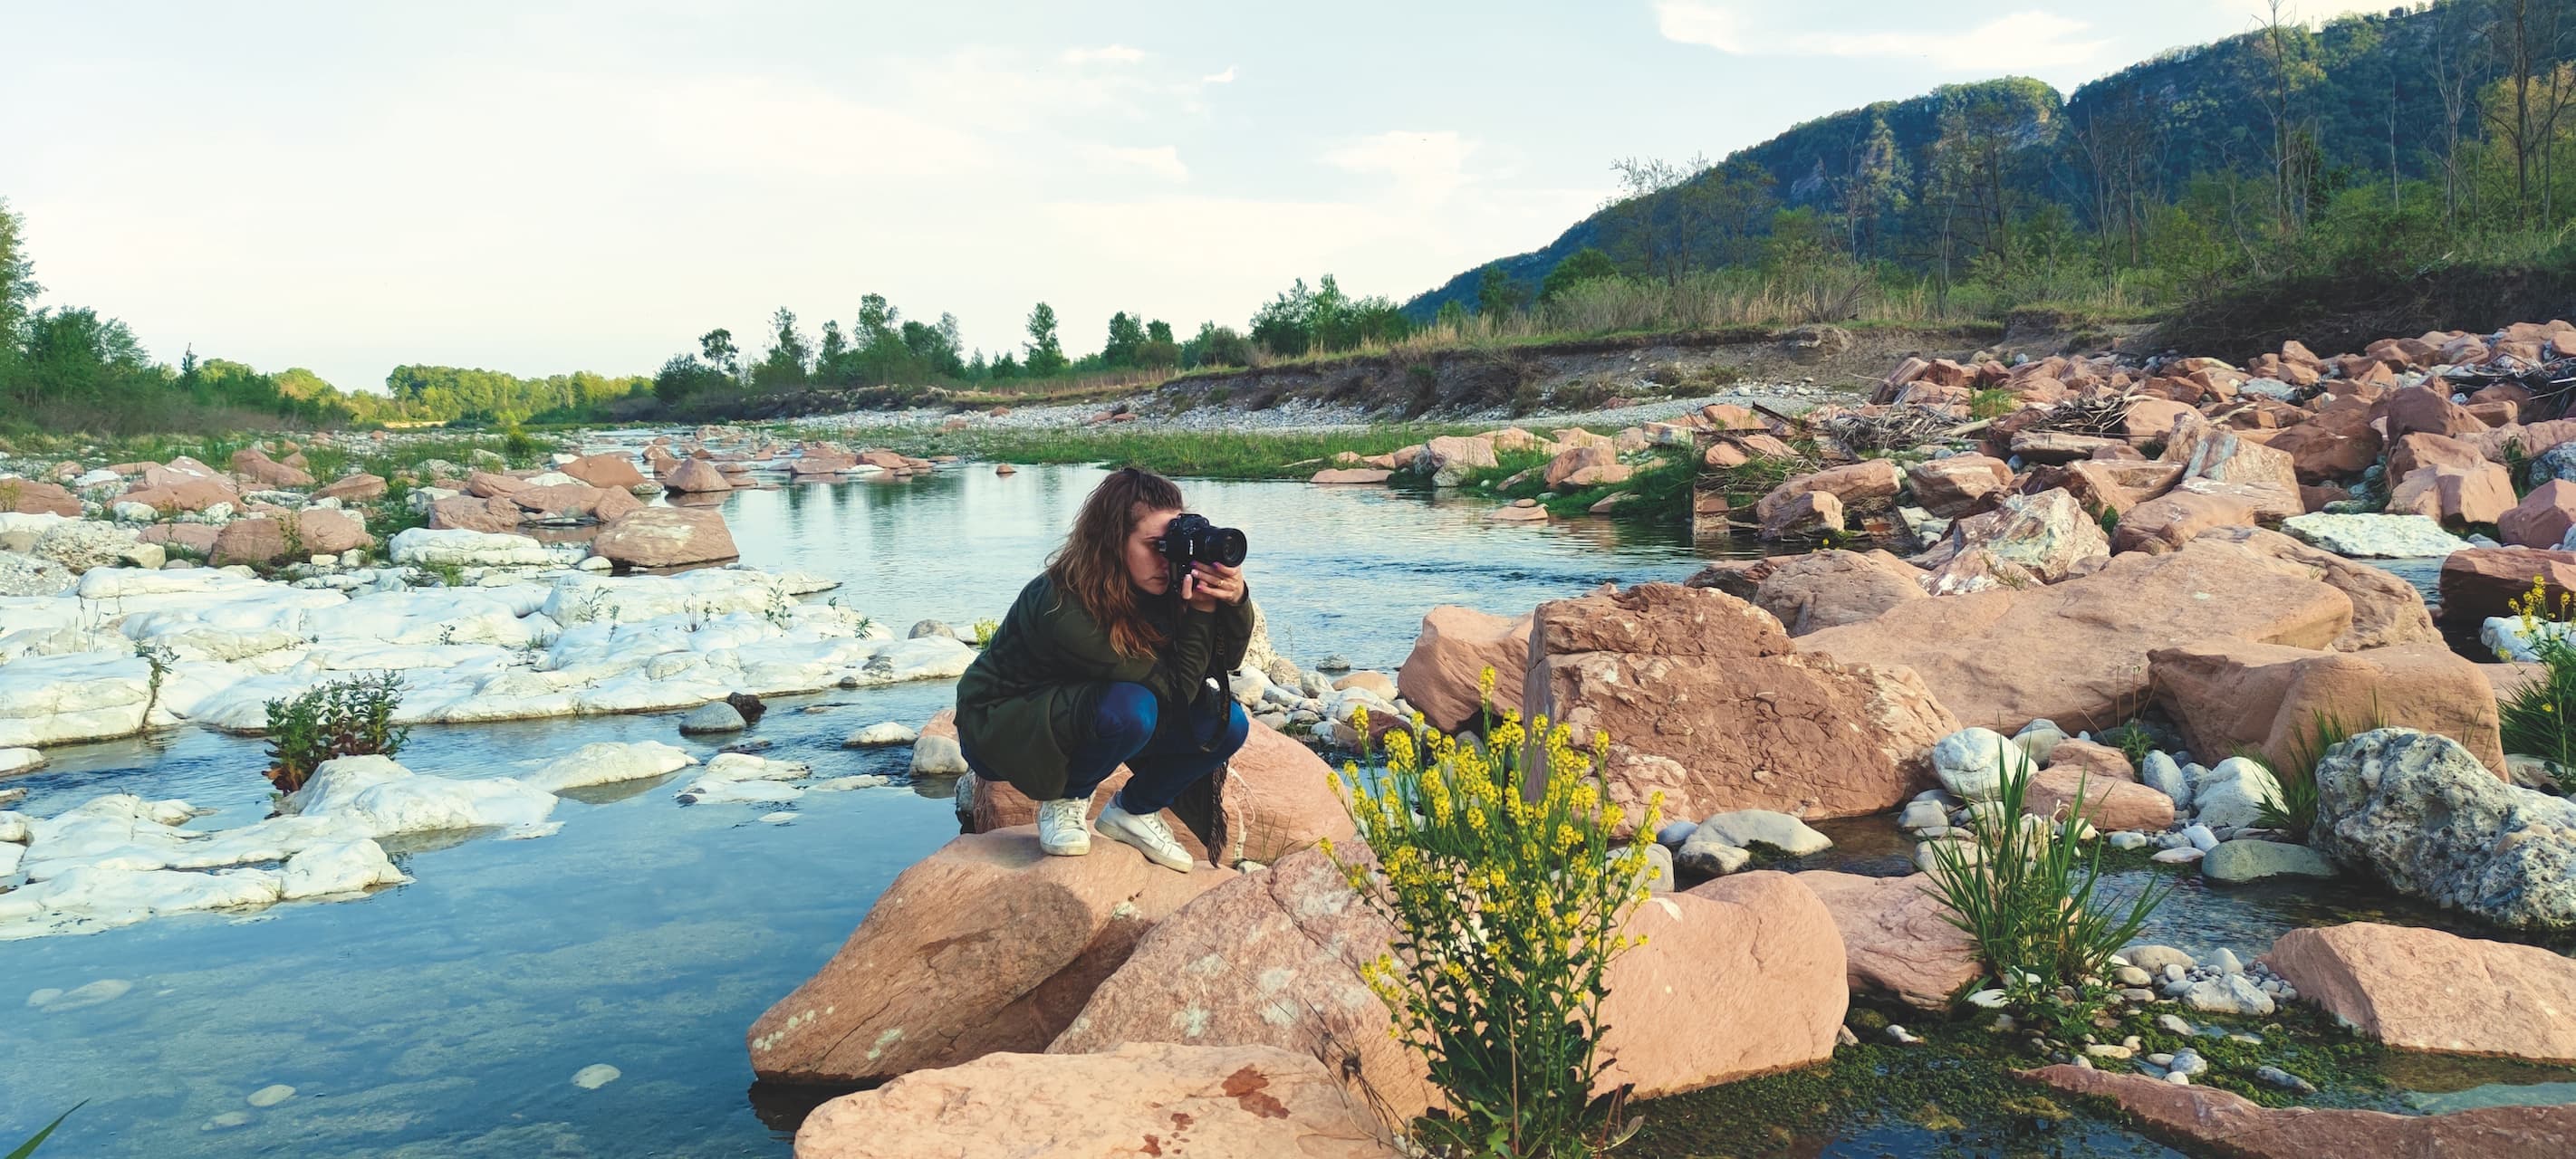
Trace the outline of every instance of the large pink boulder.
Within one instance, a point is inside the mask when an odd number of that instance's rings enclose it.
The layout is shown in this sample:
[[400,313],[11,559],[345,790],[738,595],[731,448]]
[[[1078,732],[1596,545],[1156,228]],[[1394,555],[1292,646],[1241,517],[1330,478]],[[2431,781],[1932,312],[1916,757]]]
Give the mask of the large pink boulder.
[[215,566],[298,562],[310,555],[333,555],[371,545],[375,542],[358,520],[345,512],[328,509],[308,509],[301,511],[232,521],[219,531],[209,557]]
[[2554,479],[2536,488],[2497,520],[2500,536],[2507,544],[2547,549],[2557,548],[2576,524],[2576,481]]
[[1984,455],[1963,455],[1919,463],[1907,470],[1907,480],[1916,504],[1937,518],[1952,518],[1971,512],[1987,495],[2010,485],[2013,473],[2003,460]]
[[[1536,610],[1524,707],[1570,727],[1576,747],[1589,748],[1596,732],[1608,735],[1608,755],[1601,773],[1606,798],[1625,806],[1633,824],[1653,793],[1663,793],[1667,817],[1693,819],[1724,811],[1762,807],[1811,818],[1858,815],[1892,809],[1930,783],[1926,758],[1932,745],[1959,725],[1910,670],[1839,663],[1824,655],[1802,653],[1770,614],[1717,590],[1649,582],[1621,591],[1545,603]],[[1900,609],[1944,602],[1925,600],[1895,605]]]
[[2262,960],[2295,986],[2300,995],[2366,1035],[2394,1047],[2441,1053],[2514,1057],[2563,1064],[2576,1062],[2576,960],[2541,947],[2466,938],[2433,929],[2359,922],[2294,930],[2279,938]]
[[734,489],[734,485],[727,480],[723,472],[706,460],[690,459],[682,462],[667,475],[663,481],[668,490],[679,493],[723,493]]
[[2209,529],[2232,526],[2253,526],[2256,522],[2256,505],[2238,497],[2200,494],[2176,491],[2138,504],[2120,517],[2110,543],[2119,551],[2161,554],[2174,551]]
[[960,836],[889,883],[844,945],[814,976],[764,1012],[746,1035],[753,1069],[763,1079],[794,1082],[865,1082],[965,1062],[993,1051],[1039,1051],[1070,1024],[1097,984],[1121,964],[1148,929],[1191,899],[1236,877],[1222,868],[1174,874],[1120,843],[1097,840],[1086,857],[1056,857],[1040,852],[1033,827]]
[[516,533],[522,514],[519,505],[507,495],[479,499],[469,496],[453,496],[432,502],[428,525],[434,529],[465,529],[489,533]]
[[1775,617],[1793,637],[1822,628],[1870,619],[1894,604],[1928,597],[1925,588],[1926,573],[1884,551],[1857,552],[1834,550],[1787,558],[1762,579],[1752,602]]
[[625,455],[604,453],[579,458],[558,468],[563,473],[594,487],[624,489],[641,485],[647,481],[638,469],[634,460]]
[[1099,1054],[1062,1055],[997,1053],[954,1067],[912,1072],[881,1087],[836,1098],[813,1111],[796,1133],[795,1159],[976,1159],[983,1156],[1156,1156],[1214,1158],[1291,1155],[1303,1159],[1399,1159],[1388,1128],[1313,1058],[1267,1046],[1203,1046],[1136,1042]]
[[264,452],[256,448],[244,448],[235,452],[230,461],[231,467],[236,474],[266,487],[295,487],[310,486],[314,481],[312,476],[304,470],[273,460]]
[[2507,471],[2499,464],[2481,463],[2473,467],[2426,466],[2405,476],[2393,486],[2386,511],[2393,514],[2419,514],[2450,524],[2495,523],[2515,508],[2516,500]]
[[2230,754],[2249,749],[2261,752],[2275,768],[2301,768],[2294,757],[2308,744],[2318,719],[2337,721],[2352,733],[2379,727],[2413,728],[2454,738],[2492,770],[2504,771],[2496,695],[2482,669],[2439,643],[2413,643],[2352,652],[2329,652],[2236,640],[2209,640],[2150,652],[2150,674],[2158,701],[2166,707],[2196,754]]
[[2078,815],[2102,832],[2129,830],[2156,833],[2171,829],[2175,820],[2174,802],[2162,792],[2134,781],[2117,779],[2081,765],[2053,765],[2034,774],[2026,787],[2025,810],[2029,815],[2049,819]]
[[1855,992],[1888,994],[1911,1006],[1934,1011],[1947,1010],[1952,995],[1982,974],[1966,934],[1950,921],[1947,906],[1927,890],[1922,876],[1872,877],[1828,871],[1795,873],[1792,879],[1816,895],[1830,913],[1845,946],[1849,987]]
[[1904,478],[1893,461],[1878,458],[1790,478],[1756,502],[1755,519],[1770,524],[1778,512],[1811,493],[1829,494],[1843,507],[1892,498],[1898,494]]
[[[1263,864],[1327,838],[1342,840],[1354,834],[1353,822],[1333,786],[1333,772],[1314,751],[1257,721],[1251,721],[1244,746],[1217,774],[1219,849],[1214,857],[1191,829],[1169,810],[1163,816],[1175,835],[1194,857],[1229,867],[1246,860]],[[1036,803],[1007,783],[977,778],[972,789],[969,828],[981,832],[1036,823]],[[1122,765],[1094,791],[1087,813],[1095,819],[1131,777]],[[944,712],[934,720],[953,732],[953,713]]]
[[1415,645],[1397,672],[1397,689],[1410,706],[1423,713],[1429,725],[1447,732],[1478,724],[1485,705],[1479,682],[1486,667],[1496,671],[1490,706],[1496,715],[1520,708],[1523,679],[1528,665],[1531,616],[1504,617],[1457,605],[1437,605],[1424,615]]
[[2265,1107],[2233,1092],[2204,1085],[2181,1086],[2143,1075],[2068,1065],[2053,1065],[2022,1073],[2021,1077],[2076,1095],[2111,1100],[2151,1134],[2193,1146],[2194,1152],[2235,1159],[2427,1159],[2474,1156],[2478,1159],[2560,1159],[2576,1152],[2576,1105],[2487,1107],[2432,1115],[2403,1115],[2364,1110]]
[[83,510],[80,500],[65,488],[55,483],[20,477],[0,479],[0,511],[22,514],[53,514],[79,519]]
[[1896,605],[1872,620],[1822,630],[1798,639],[1801,647],[1848,663],[1910,668],[1960,721],[2012,733],[2033,718],[2047,717],[2069,731],[2115,728],[2148,699],[2148,652],[2220,636],[2311,648],[2327,646],[2347,632],[2353,621],[2353,600],[2329,585],[2268,564],[2264,557],[2234,544],[2202,537],[2169,554],[2122,553],[2093,574],[2034,589],[2001,588]]
[[2520,547],[2470,548],[2453,552],[2444,558],[2439,575],[2440,601],[2445,619],[2473,624],[2490,617],[2512,615],[2510,603],[2530,592],[2537,580],[2542,586],[2544,604],[2554,609],[2565,596],[2576,592],[2576,553]]
[[720,513],[708,508],[647,507],[633,510],[607,524],[592,543],[591,553],[625,567],[654,568],[713,562],[736,558],[740,554]]
[[[1105,983],[1050,1053],[1089,1053],[1125,1043],[1267,1044],[1310,1055],[1407,1120],[1439,1101],[1416,1054],[1388,1037],[1389,1015],[1357,975],[1358,966],[1387,952],[1391,929],[1356,896],[1321,850],[1308,850],[1214,889],[1162,922]],[[1787,874],[1756,872],[1718,879],[1688,893],[1659,895],[1635,907],[1623,933],[1648,939],[1613,963],[1606,983],[1603,1089],[1633,1081],[1638,1097],[1659,1097],[1829,1058],[1848,997],[1841,940],[1825,907]]]
[[336,498],[345,503],[364,502],[380,498],[386,493],[388,484],[384,478],[369,473],[357,473],[340,478],[312,492],[313,498]]
[[2223,527],[2202,532],[2199,538],[2215,543],[2229,543],[2251,553],[2278,572],[2322,582],[2344,593],[2354,606],[2353,625],[2328,645],[2335,651],[2352,651],[2410,643],[2433,643],[2442,640],[2421,592],[2411,583],[2389,571],[2305,544],[2279,532],[2253,527]]

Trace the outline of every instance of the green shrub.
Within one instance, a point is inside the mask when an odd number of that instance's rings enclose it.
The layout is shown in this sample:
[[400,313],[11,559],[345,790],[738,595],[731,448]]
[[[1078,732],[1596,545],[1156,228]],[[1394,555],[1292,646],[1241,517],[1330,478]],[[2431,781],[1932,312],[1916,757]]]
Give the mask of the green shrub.
[[2320,712],[2311,714],[2306,728],[2294,738],[2284,767],[2276,767],[2263,753],[2251,751],[2240,754],[2264,767],[2273,777],[2280,791],[2259,803],[2259,824],[2264,828],[2283,831],[2302,844],[2308,840],[2319,814],[2320,792],[2315,775],[2316,766],[2328,751],[2361,732],[2383,726],[2375,709],[2372,723],[2357,729],[2336,716]]
[[266,775],[279,790],[291,793],[301,788],[319,765],[334,758],[355,755],[395,755],[408,738],[410,728],[391,723],[401,701],[401,676],[391,672],[372,677],[362,677],[325,683],[294,697],[266,702],[271,763]]
[[[1328,842],[1322,846],[1354,888],[1394,929],[1390,953],[1363,967],[1362,977],[1393,1015],[1392,1033],[1420,1054],[1448,1106],[1414,1125],[1415,1153],[1447,1159],[1493,1156],[1563,1159],[1600,1154],[1633,1133],[1640,1120],[1623,1123],[1624,1089],[1594,1100],[1608,967],[1621,952],[1641,942],[1622,933],[1628,911],[1647,897],[1647,848],[1659,820],[1660,795],[1650,802],[1629,843],[1613,842],[1626,819],[1591,773],[1607,746],[1602,733],[1589,754],[1573,749],[1568,729],[1536,717],[1525,731],[1516,713],[1487,723],[1484,744],[1459,743],[1414,721],[1417,733],[1389,732],[1383,767],[1346,763],[1336,783],[1373,858],[1344,859]],[[1352,725],[1367,736],[1364,711]]]
[[973,645],[979,649],[987,646],[993,636],[998,631],[999,621],[992,619],[980,619],[973,624],[971,632]]
[[1999,419],[2014,412],[2019,406],[2018,398],[2013,392],[1998,387],[1975,391],[1970,400],[1970,414],[1972,419],[1987,420]]
[[2576,714],[2576,646],[2559,633],[2568,618],[2569,602],[2563,595],[2554,616],[2547,604],[2543,580],[2535,577],[2533,589],[2512,603],[2525,635],[2544,670],[2539,677],[2523,685],[2499,705],[2501,742],[2506,753],[2541,758],[2563,790],[2576,794],[2576,723],[2569,719]]
[[2101,736],[2102,741],[2120,750],[2128,759],[2132,769],[2142,769],[2147,757],[2154,749],[2154,737],[2140,722],[2133,718],[2118,728],[2106,732]]
[[[2001,769],[1997,798],[1971,807],[1977,812],[1974,842],[1933,840],[1932,893],[1949,908],[1948,920],[1968,935],[1979,963],[2006,989],[2008,1001],[2032,985],[2024,975],[2037,975],[2048,992],[2100,975],[2111,955],[2130,942],[2172,890],[2171,880],[2156,881],[2122,904],[2102,895],[2098,848],[2082,840],[2088,826],[2074,810],[2054,820],[2026,819],[2023,812],[2032,771],[2026,756]],[[2085,800],[2089,778],[2079,781],[2075,800]]]

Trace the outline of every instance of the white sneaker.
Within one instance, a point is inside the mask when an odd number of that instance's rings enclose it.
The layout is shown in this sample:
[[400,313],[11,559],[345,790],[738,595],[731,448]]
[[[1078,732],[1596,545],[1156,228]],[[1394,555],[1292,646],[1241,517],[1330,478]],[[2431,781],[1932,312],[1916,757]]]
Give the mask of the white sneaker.
[[1087,854],[1090,848],[1090,832],[1085,823],[1088,802],[1085,798],[1044,800],[1038,804],[1038,827],[1040,844],[1044,853],[1052,855],[1075,856]]
[[1167,868],[1186,873],[1195,869],[1195,861],[1185,848],[1180,845],[1159,815],[1138,816],[1127,812],[1113,801],[1098,818],[1096,826],[1101,835],[1136,848],[1150,860]]

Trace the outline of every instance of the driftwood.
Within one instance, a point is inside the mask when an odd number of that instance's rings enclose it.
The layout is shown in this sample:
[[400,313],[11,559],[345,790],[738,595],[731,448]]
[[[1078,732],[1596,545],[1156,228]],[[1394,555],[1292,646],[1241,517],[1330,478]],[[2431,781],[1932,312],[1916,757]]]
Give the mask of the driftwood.
[[2054,431],[2075,434],[2115,437],[2125,436],[2128,409],[2138,396],[2129,392],[2116,395],[2105,394],[2067,399],[2052,406],[2047,414],[2023,429],[2031,431]]
[[1944,440],[1956,425],[1956,417],[1946,409],[1914,404],[1900,404],[1887,407],[1876,415],[1848,412],[1831,416],[1819,424],[1823,434],[1857,452],[1903,449]]

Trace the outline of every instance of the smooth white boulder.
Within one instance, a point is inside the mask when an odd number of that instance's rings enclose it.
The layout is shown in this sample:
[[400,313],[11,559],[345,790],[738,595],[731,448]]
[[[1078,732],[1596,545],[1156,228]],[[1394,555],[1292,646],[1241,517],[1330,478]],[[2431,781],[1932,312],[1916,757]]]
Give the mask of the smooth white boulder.
[[2242,828],[2260,825],[2263,803],[2280,799],[2280,788],[2273,774],[2254,761],[2241,757],[2231,757],[2219,763],[2193,784],[2191,797],[2195,804],[2197,822],[2211,828]]
[[698,763],[696,759],[680,748],[658,741],[638,742],[596,742],[585,746],[519,778],[524,783],[550,792],[661,776]]
[[132,870],[82,865],[50,879],[0,895],[0,939],[136,924],[157,914],[262,906],[278,901],[282,890],[279,874],[262,869],[232,869],[209,873],[162,870]]
[[1933,748],[1931,759],[1937,776],[1944,788],[1959,797],[1971,801],[1992,799],[1999,791],[2003,769],[2019,767],[2027,759],[2014,740],[1992,730],[1980,727],[1969,727],[1943,737]]
[[2471,545],[2443,529],[2438,521],[2428,516],[2397,514],[2335,514],[2319,512],[2290,517],[2283,522],[2281,530],[2306,543],[2346,557],[2373,558],[2403,558],[2443,556]]
[[12,774],[39,767],[46,763],[46,758],[41,751],[31,747],[0,748],[0,775]]
[[709,759],[701,780],[799,780],[811,775],[812,769],[806,763],[777,760],[744,753],[721,753]]
[[512,534],[479,532],[466,529],[411,528],[395,535],[389,547],[389,556],[397,563],[438,566],[479,567],[542,567],[558,562],[554,553],[533,538]]
[[139,657],[99,653],[24,658],[0,665],[0,747],[36,747],[133,735],[143,728],[149,695],[149,665]]
[[380,845],[370,839],[315,845],[289,858],[280,874],[281,897],[288,900],[359,892],[378,886],[404,884],[413,880],[396,868]]
[[[880,747],[909,744],[918,739],[917,731],[901,722],[888,721],[866,726],[853,732],[843,743],[843,747],[855,748]],[[5,754],[0,754],[0,766],[5,764]]]
[[464,780],[416,774],[383,755],[341,757],[322,764],[303,788],[286,799],[287,808],[303,816],[343,816],[357,821],[371,838],[430,831],[533,824],[544,821],[558,803],[553,793],[507,778]]

